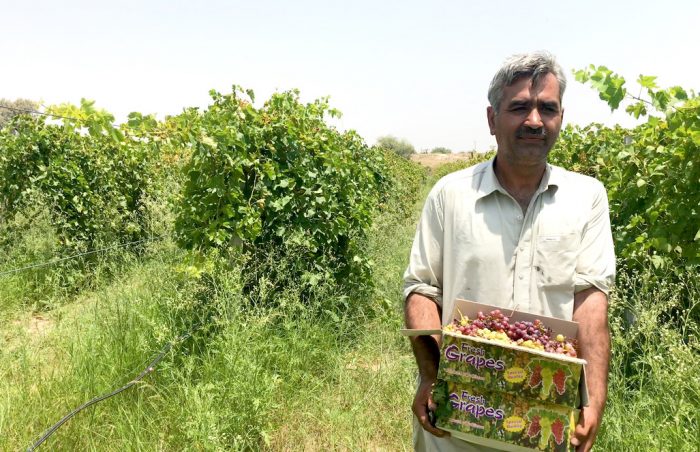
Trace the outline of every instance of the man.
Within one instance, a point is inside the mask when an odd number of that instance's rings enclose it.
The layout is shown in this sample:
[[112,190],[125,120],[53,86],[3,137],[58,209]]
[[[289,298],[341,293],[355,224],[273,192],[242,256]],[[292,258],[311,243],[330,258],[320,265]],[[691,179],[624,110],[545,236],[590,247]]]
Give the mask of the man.
[[[449,324],[454,300],[460,298],[579,322],[580,357],[587,360],[587,378],[589,405],[583,408],[572,442],[579,451],[590,451],[601,421],[606,399],[610,341],[607,320],[607,296],[614,279],[615,261],[605,188],[597,180],[547,164],[547,155],[557,139],[563,120],[562,100],[567,78],[551,54],[540,52],[513,56],[508,59],[492,80],[489,90],[488,125],[498,144],[497,156],[492,160],[446,176],[437,183],[427,198],[418,227],[405,276],[405,320],[408,328],[433,329]],[[455,439],[431,425],[428,412],[435,408],[430,395],[437,374],[440,336],[411,338],[420,378],[412,409],[414,413],[414,445],[417,450],[491,450]]]

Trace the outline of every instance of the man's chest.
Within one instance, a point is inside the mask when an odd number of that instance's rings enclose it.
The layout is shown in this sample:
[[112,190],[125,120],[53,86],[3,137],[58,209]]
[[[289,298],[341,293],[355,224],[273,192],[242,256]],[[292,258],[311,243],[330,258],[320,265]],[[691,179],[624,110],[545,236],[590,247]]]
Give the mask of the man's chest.
[[476,200],[465,197],[455,197],[445,206],[444,221],[445,236],[453,238],[454,244],[491,250],[498,247],[511,249],[533,243],[543,243],[550,248],[559,246],[563,248],[576,244],[576,237],[580,238],[585,230],[588,216],[585,200],[548,192],[540,193],[533,200],[524,213],[515,200],[501,193],[497,192]]

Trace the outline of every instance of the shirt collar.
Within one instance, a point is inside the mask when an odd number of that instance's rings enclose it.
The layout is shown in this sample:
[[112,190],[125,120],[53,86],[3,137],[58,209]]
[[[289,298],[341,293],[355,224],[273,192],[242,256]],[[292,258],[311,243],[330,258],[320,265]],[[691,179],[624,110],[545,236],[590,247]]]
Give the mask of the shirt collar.
[[[508,193],[502,186],[496,177],[494,169],[495,157],[489,161],[488,161],[478,189],[478,194],[477,199],[482,198],[496,191],[506,194]],[[563,175],[561,169],[553,166],[547,163],[543,177],[539,188],[536,193],[541,193],[548,190],[551,187],[559,188]]]
[[558,188],[563,182],[564,176],[564,170],[559,167],[551,165],[548,163],[546,168],[544,181],[546,181],[546,185],[543,185],[544,191],[550,187]]
[[505,191],[500,184],[495,174],[494,167],[495,157],[487,162],[486,167],[485,165],[484,173],[479,186],[477,199],[484,197],[496,191],[500,191],[505,193]]

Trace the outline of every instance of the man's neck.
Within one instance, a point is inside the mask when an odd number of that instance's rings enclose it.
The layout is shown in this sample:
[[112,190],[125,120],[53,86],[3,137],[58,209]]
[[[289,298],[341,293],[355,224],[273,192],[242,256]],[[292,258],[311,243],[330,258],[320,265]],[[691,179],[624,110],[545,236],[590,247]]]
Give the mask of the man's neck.
[[497,158],[494,163],[494,170],[497,178],[502,187],[516,200],[521,207],[522,211],[525,213],[532,197],[539,187],[546,168],[546,162],[536,166],[517,166],[511,165],[506,160]]

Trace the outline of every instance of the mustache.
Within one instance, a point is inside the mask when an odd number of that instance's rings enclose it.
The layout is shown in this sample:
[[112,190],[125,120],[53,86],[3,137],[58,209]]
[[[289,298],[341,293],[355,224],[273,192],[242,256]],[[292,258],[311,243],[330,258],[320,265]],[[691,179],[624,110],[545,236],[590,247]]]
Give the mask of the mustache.
[[527,127],[520,127],[516,132],[516,138],[538,138],[543,139],[548,136],[544,128],[542,127],[534,129]]

